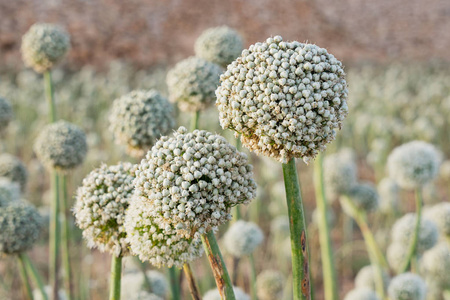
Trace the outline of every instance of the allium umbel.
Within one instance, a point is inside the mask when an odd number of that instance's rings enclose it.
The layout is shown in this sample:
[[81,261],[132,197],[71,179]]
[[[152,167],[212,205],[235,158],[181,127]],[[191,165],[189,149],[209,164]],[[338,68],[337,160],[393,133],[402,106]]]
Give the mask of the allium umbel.
[[113,103],[111,112],[109,117],[110,129],[113,133],[117,143],[127,145],[129,154],[140,158],[161,136],[167,135],[171,132],[175,125],[172,106],[168,101],[155,90],[146,91],[142,90],[136,90],[117,99]]
[[425,300],[427,288],[425,283],[423,279],[419,276],[415,274],[409,273],[403,273],[393,278],[390,284],[388,289],[389,299],[394,300]]
[[347,99],[347,86],[342,63],[324,49],[312,44],[305,44],[297,42],[284,42],[281,36],[276,36],[261,43],[257,43],[242,52],[241,56],[229,65],[226,72],[221,75],[221,84],[216,91],[218,109],[220,113],[220,121],[222,128],[229,128],[240,134],[243,145],[256,153],[272,157],[284,163],[295,156],[306,161],[316,156],[319,151],[323,151],[328,143],[335,139],[335,129],[340,127],[348,112]]
[[67,32],[62,27],[53,24],[37,23],[32,26],[22,38],[21,50],[24,62],[26,66],[31,67],[38,73],[42,73],[51,69],[63,58],[70,46],[70,38]]
[[236,257],[242,257],[246,255],[250,255],[264,240],[264,236],[262,230],[254,223],[240,220],[232,224],[225,234],[223,240],[224,238],[224,246],[228,253]]
[[269,300],[282,299],[285,283],[285,279],[282,273],[278,271],[272,270],[265,270],[257,276],[256,285],[257,294],[259,299],[264,300]]
[[10,154],[4,153],[0,155],[0,176],[5,177],[9,179],[13,182],[17,182],[20,186],[22,191],[24,191],[28,178],[28,173],[26,168],[22,161],[16,157]]
[[76,202],[73,210],[77,226],[83,230],[83,236],[86,240],[89,247],[95,247],[104,252],[108,252],[118,257],[128,255],[129,251],[129,245],[126,239],[126,234],[124,226],[125,212],[129,205],[132,198],[134,186],[133,185],[135,165],[128,163],[119,163],[121,164],[110,166],[104,165],[92,171],[83,181],[82,186],[79,187],[76,194]]
[[253,179],[252,167],[248,162],[247,156],[228,143],[225,138],[202,130],[196,130],[189,134],[184,127],[180,127],[173,137],[162,137],[141,162],[137,171],[135,183],[137,195],[150,203],[152,214],[161,218],[162,222],[161,227],[168,226],[176,228],[179,234],[190,237],[194,231],[202,234],[224,223],[230,219],[230,209],[236,205],[249,203],[256,195],[256,185]]

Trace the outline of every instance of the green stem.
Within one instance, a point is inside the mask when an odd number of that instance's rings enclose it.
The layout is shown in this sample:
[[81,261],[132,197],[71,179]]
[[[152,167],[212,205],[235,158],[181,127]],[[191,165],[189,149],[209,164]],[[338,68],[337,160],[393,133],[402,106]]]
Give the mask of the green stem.
[[122,262],[122,257],[120,254],[117,258],[114,254],[112,257],[111,265],[110,284],[110,291],[109,300],[120,300],[121,294],[121,284]]
[[72,272],[70,258],[70,253],[69,251],[70,247],[69,243],[70,239],[70,229],[68,217],[68,206],[67,183],[67,176],[63,174],[61,177],[61,190],[62,194],[61,205],[61,217],[62,233],[61,237],[62,253],[62,260],[65,273],[64,280],[65,278],[65,286],[68,291],[68,300],[74,299],[73,292]]
[[172,292],[172,300],[179,300],[180,298],[180,286],[177,274],[177,269],[174,267],[170,267],[169,270],[170,284]]
[[56,113],[54,95],[54,91],[51,73],[50,69],[44,73],[45,89],[45,93],[49,108],[49,119],[50,123],[54,123],[56,120]]
[[183,266],[183,269],[187,279],[190,292],[192,296],[193,300],[201,300],[201,295],[199,290],[195,279],[192,272],[190,265],[187,263],[186,262]]
[[322,153],[319,153],[314,164],[314,178],[316,198],[316,203],[319,215],[319,235],[323,274],[325,298],[327,300],[338,300],[339,297],[337,285],[338,286],[331,241],[330,235],[330,231],[327,212],[328,208],[325,190],[323,172],[323,157]]
[[198,110],[199,111],[195,111],[192,116],[191,123],[191,132],[197,129],[199,129],[199,121],[200,111]]
[[32,289],[30,284],[27,270],[25,262],[23,259],[23,258],[20,254],[18,257],[20,273],[21,278],[26,290],[26,292],[28,299],[32,300],[34,299]]
[[307,300],[311,299],[311,295],[309,261],[306,226],[300,187],[294,158],[291,158],[287,164],[283,164],[283,173],[285,185],[287,203],[290,223],[290,235],[291,241],[292,263],[293,287],[293,300]]
[[50,250],[49,275],[50,283],[52,290],[53,299],[57,300],[59,298],[58,294],[59,290],[58,274],[59,268],[59,260],[60,236],[59,203],[60,203],[59,196],[59,176],[55,169],[51,171],[52,181],[52,186],[53,198],[51,204],[50,227],[50,239],[49,237],[50,244],[49,248]]
[[214,234],[211,230],[209,232],[201,236],[202,241],[204,249],[206,253],[211,266],[216,283],[218,289],[222,300],[235,300],[235,297],[231,280],[230,278],[225,264]]
[[37,270],[26,253],[21,253],[20,256],[26,265],[28,270],[31,274],[31,276],[35,284],[38,288],[41,293],[42,297],[43,300],[48,300],[48,296],[45,290],[45,288],[42,279]]
[[417,250],[418,238],[420,229],[422,212],[422,206],[423,202],[422,195],[422,190],[419,186],[419,188],[417,188],[415,192],[416,204],[416,221],[415,225],[413,238],[411,243],[409,246],[406,258],[405,259],[400,270],[400,273],[405,273],[410,266],[413,260],[417,260]]
[[249,256],[250,266],[251,264],[251,271],[250,269],[251,275],[251,280],[250,284],[251,288],[251,299],[254,300],[258,300],[256,286],[256,270],[254,257],[252,253]]

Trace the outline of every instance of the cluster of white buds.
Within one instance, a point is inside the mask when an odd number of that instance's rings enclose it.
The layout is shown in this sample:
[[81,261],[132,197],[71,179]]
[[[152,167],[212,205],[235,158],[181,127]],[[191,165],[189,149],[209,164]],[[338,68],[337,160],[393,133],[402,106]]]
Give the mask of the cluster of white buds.
[[392,279],[390,284],[388,290],[389,299],[394,300],[425,300],[426,295],[427,291],[426,285],[423,279],[419,276],[415,274],[411,273],[404,273],[397,276]]
[[[219,289],[214,289],[207,291],[203,297],[203,300],[220,300],[222,299],[218,290]],[[235,294],[235,300],[250,300],[250,298],[243,290],[238,287],[233,286],[234,296]]]
[[262,243],[264,239],[264,235],[262,231],[255,223],[239,220],[232,224],[228,229],[223,238],[224,242],[224,247],[227,252],[235,257],[242,257],[250,254]]
[[0,155],[0,177],[5,177],[9,179],[13,182],[19,183],[21,190],[24,191],[28,178],[28,173],[26,168],[22,161],[16,157],[10,154],[4,153]]
[[388,169],[390,177],[394,179],[398,184],[401,187],[405,189],[412,189],[424,186],[426,184],[435,178],[438,174],[441,160],[441,156],[434,146],[422,141],[412,141],[395,148],[388,157]]
[[324,158],[323,166],[324,174],[324,181],[326,189],[327,199],[330,203],[337,197],[343,194],[348,194],[351,189],[357,184],[357,166],[354,159],[352,155],[345,151],[341,151],[336,153],[328,155]]
[[41,233],[42,223],[43,221],[37,210],[33,206],[21,201],[19,202],[10,204],[0,209],[0,256],[3,254],[18,254],[28,250],[32,247],[39,237]]
[[10,102],[5,99],[1,97],[0,98],[0,133],[4,131],[12,119],[13,117],[13,112]]
[[4,177],[0,177],[0,207],[5,206],[9,204],[20,200],[21,198],[21,193],[20,186],[19,184],[15,182],[10,182],[12,181],[8,178]]
[[326,144],[335,139],[335,129],[340,127],[348,112],[347,99],[347,86],[342,63],[324,49],[312,44],[305,44],[297,42],[284,42],[281,36],[276,36],[263,42],[252,45],[227,67],[227,71],[221,75],[221,84],[216,93],[221,126],[235,131],[240,134],[243,145],[256,153],[275,158],[283,163],[294,157],[300,157],[307,161],[325,149]]
[[127,237],[132,253],[139,256],[142,261],[148,261],[153,265],[159,267],[165,266],[170,267],[174,266],[181,267],[186,263],[194,260],[198,258],[203,254],[203,250],[200,235],[195,233],[193,237],[187,238],[177,234],[177,230],[170,224],[164,224],[160,217],[156,217],[151,214],[151,206],[145,199],[139,198],[135,198],[128,209],[125,220],[125,228],[127,233]]
[[[367,288],[372,290],[376,290],[376,283],[377,269],[376,271],[377,266],[369,265],[368,265],[360,269],[360,270],[355,278],[355,287],[358,288]],[[389,284],[390,278],[388,273],[384,270],[382,270],[383,285],[387,288]]]
[[87,150],[86,134],[77,126],[65,121],[58,121],[58,122],[50,124],[43,128],[36,140],[34,146],[34,150],[37,156],[40,160],[47,168],[62,171],[68,171],[82,164],[86,156]]
[[[136,296],[142,292],[147,292],[164,299],[168,293],[169,285],[167,281],[165,276],[161,273],[154,270],[150,270],[145,272],[146,279],[141,271],[139,271],[123,274],[121,282],[122,287],[121,292],[122,298],[125,299],[128,297]],[[148,279],[148,285],[145,283]]]
[[125,256],[129,254],[129,245],[126,239],[126,232],[124,226],[125,212],[129,205],[132,198],[134,188],[133,183],[136,165],[129,163],[119,163],[118,165],[108,166],[104,164],[87,175],[78,189],[76,193],[76,202],[73,210],[77,226],[83,230],[83,236],[86,240],[89,248],[97,247],[102,252],[106,251],[116,256]]
[[210,28],[203,32],[195,42],[195,55],[206,60],[214,63],[224,68],[239,56],[243,48],[243,44],[242,39],[238,32],[226,26]]
[[53,24],[37,23],[32,26],[22,38],[22,42],[21,49],[24,62],[28,67],[32,67],[37,73],[42,73],[53,68],[53,66],[59,62],[63,58],[70,46],[70,38],[67,32],[62,27]]
[[421,272],[427,280],[432,282],[438,286],[442,289],[446,289],[450,288],[450,247],[445,241],[441,242],[431,249],[425,252],[420,262]]
[[375,211],[378,207],[378,197],[379,199],[378,193],[375,187],[371,183],[365,182],[367,183],[359,183],[353,186],[348,192],[348,196],[354,205],[360,210],[367,212]]
[[238,151],[221,136],[201,130],[188,133],[184,127],[180,127],[173,137],[162,137],[147,154],[140,164],[136,173],[135,187],[137,196],[149,202],[152,214],[160,219],[162,228],[167,226],[175,228],[179,234],[188,238],[195,232],[202,234],[226,222],[231,218],[230,211],[233,206],[249,203],[256,195],[256,184],[253,178],[252,167],[248,162],[247,155]]
[[393,242],[387,247],[386,256],[388,262],[391,269],[395,271],[396,273],[400,272],[407,257],[409,249],[408,250],[408,245],[406,245],[399,243]]
[[344,300],[380,300],[380,299],[377,295],[372,289],[366,288],[357,288],[353,290],[352,290],[346,294]]
[[442,202],[437,204],[436,204],[431,207],[424,207],[424,218],[434,222],[437,226],[441,235],[445,236],[450,238],[450,202]]
[[110,128],[118,144],[124,144],[128,146],[128,153],[133,156],[140,158],[161,136],[169,134],[175,125],[172,105],[162,96],[157,91],[153,90],[146,91],[142,90],[137,90],[116,99],[113,103],[111,112],[109,116]]
[[168,72],[166,81],[168,86],[169,94],[169,101],[178,103],[179,108],[183,111],[193,112],[203,110],[209,107],[215,100],[215,91],[219,83],[219,76],[223,70],[217,65],[197,57],[190,57],[176,64],[175,67]]
[[285,283],[285,279],[282,273],[278,271],[274,270],[265,270],[257,276],[256,283],[256,288],[258,299],[267,300],[282,299]]

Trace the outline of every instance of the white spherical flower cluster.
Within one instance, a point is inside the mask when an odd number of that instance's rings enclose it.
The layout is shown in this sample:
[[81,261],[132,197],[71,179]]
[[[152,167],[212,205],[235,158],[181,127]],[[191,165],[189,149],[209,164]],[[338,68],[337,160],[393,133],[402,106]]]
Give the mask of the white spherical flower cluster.
[[380,197],[379,209],[384,213],[388,213],[393,211],[397,211],[399,207],[399,194],[400,190],[398,184],[390,177],[383,178],[378,184],[377,189]]
[[258,299],[265,300],[273,300],[282,299],[285,283],[285,279],[282,273],[278,271],[272,270],[265,270],[257,276],[256,283],[256,288]]
[[171,267],[173,266],[182,267],[184,263],[192,261],[203,255],[203,250],[200,237],[197,233],[191,238],[186,238],[179,235],[174,227],[168,224],[164,225],[160,217],[156,217],[151,214],[151,208],[149,203],[145,199],[137,198],[132,201],[130,206],[127,211],[125,221],[125,227],[127,234],[127,239],[130,245],[131,252],[139,257],[143,261],[148,261],[153,265],[159,267]]
[[32,206],[24,202],[19,202],[0,208],[0,254],[18,254],[30,249],[40,236],[43,221],[37,210]]
[[397,276],[392,279],[388,289],[388,295],[391,300],[425,300],[427,288],[425,283],[423,279],[419,276],[415,274],[409,273],[404,273]]
[[125,256],[129,254],[129,245],[126,239],[127,235],[124,226],[125,212],[129,205],[132,198],[134,187],[133,185],[135,166],[130,163],[119,163],[118,165],[108,166],[104,164],[99,168],[95,169],[84,178],[81,186],[77,189],[76,196],[76,202],[74,208],[74,214],[77,226],[83,230],[83,236],[86,240],[89,248],[97,247],[102,252],[106,251],[116,256]]
[[380,299],[374,291],[370,289],[366,288],[357,288],[353,290],[346,294],[344,300],[380,300]]
[[[214,289],[207,291],[203,297],[203,300],[221,300],[220,294],[218,290],[219,289]],[[235,300],[250,300],[250,298],[243,290],[238,287],[233,286],[234,296],[235,294]]]
[[420,262],[421,270],[422,273],[428,281],[432,281],[434,284],[439,285],[442,289],[446,289],[450,288],[450,249],[449,245],[445,242],[441,242],[431,249],[425,252]]
[[12,119],[13,117],[13,112],[10,102],[5,99],[1,97],[0,98],[0,132],[4,131]]
[[356,185],[357,181],[357,167],[355,162],[353,158],[346,152],[340,152],[328,155],[324,158],[323,166],[324,174],[324,181],[326,189],[326,193],[328,196],[327,200],[331,202],[334,199],[340,195],[346,194],[350,191],[352,187]]
[[408,254],[408,246],[403,244],[394,242],[388,246],[386,253],[386,257],[390,267],[393,270],[397,273],[401,271],[401,267],[402,268]]
[[423,186],[432,180],[438,175],[440,162],[440,154],[433,145],[427,143],[422,141],[412,141],[395,148],[391,153],[388,158],[387,164],[390,177],[396,181],[401,188],[408,189],[412,189]]
[[231,217],[230,213],[231,207],[240,204],[248,204],[256,195],[256,184],[253,178],[252,167],[248,162],[247,155],[238,151],[222,137],[202,130],[196,130],[189,134],[184,127],[180,127],[173,137],[162,137],[141,162],[137,171],[135,183],[137,195],[150,202],[153,215],[161,217],[162,221],[161,227],[167,226],[176,228],[179,234],[190,238],[195,231],[202,234],[228,221]]
[[0,177],[5,177],[9,179],[13,182],[17,182],[20,186],[22,191],[24,190],[27,182],[28,177],[28,173],[26,168],[24,164],[16,157],[10,154],[4,153],[0,155]]
[[8,178],[4,177],[0,177],[0,207],[20,200],[21,198],[21,193],[20,186],[19,184],[15,182],[10,182],[12,181]]
[[450,237],[450,202],[443,202],[436,204],[431,207],[425,207],[424,212],[424,218],[434,222],[437,226],[441,235],[448,237]]
[[64,57],[70,46],[70,38],[67,32],[62,27],[53,24],[37,23],[32,26],[22,38],[21,50],[23,59],[26,66],[31,67],[38,73],[42,73],[51,69]]
[[[372,290],[376,290],[376,279],[377,273],[376,266],[370,265],[368,265],[360,269],[355,279],[355,287],[358,288],[367,288]],[[384,285],[386,289],[389,284],[390,278],[387,272],[383,270],[382,272],[382,276]]]
[[[399,219],[395,222],[392,228],[391,235],[392,242],[402,245],[407,248],[412,242],[414,234],[416,219],[416,214],[412,213],[408,213]],[[420,222],[419,232],[417,244],[417,250],[418,254],[423,254],[427,250],[433,247],[437,243],[438,239],[438,229],[434,223],[426,219],[422,218]]]
[[215,91],[219,83],[219,76],[223,70],[217,65],[197,57],[190,57],[176,64],[175,67],[168,72],[166,81],[168,86],[169,94],[169,101],[178,103],[179,108],[183,111],[187,111],[191,112],[203,110],[210,106],[215,100]]
[[241,37],[238,32],[226,26],[221,26],[207,29],[199,36],[195,43],[195,55],[220,66],[225,67],[238,57],[240,55],[243,48],[243,42]]
[[236,257],[240,257],[251,254],[264,240],[264,235],[262,231],[255,223],[239,220],[230,226],[223,237],[225,250],[230,254]]
[[113,102],[112,109],[109,118],[110,125],[109,127],[118,143],[127,145],[129,154],[136,157],[141,157],[161,136],[169,134],[175,125],[172,106],[168,101],[155,90],[135,90],[117,99]]
[[165,276],[161,273],[157,271],[153,270],[148,270],[145,274],[148,281],[149,288],[144,277],[143,273],[139,271],[135,272],[127,273],[122,276],[121,285],[122,285],[121,294],[123,299],[138,294],[143,291],[151,293],[161,298],[165,298],[168,293],[169,286]]
[[58,122],[45,126],[37,138],[34,145],[34,150],[37,156],[40,160],[47,168],[54,169],[61,171],[68,171],[80,165],[86,157],[87,149],[86,134],[77,126],[65,121],[58,121]]
[[370,183],[365,182],[363,183],[359,183],[351,188],[348,193],[348,195],[352,202],[358,209],[367,212],[375,211],[378,207],[378,193],[375,187]]
[[262,154],[284,162],[293,157],[300,157],[307,161],[325,149],[326,144],[335,139],[335,128],[340,128],[348,112],[347,99],[347,86],[342,63],[324,49],[312,44],[305,44],[297,42],[284,42],[281,36],[276,36],[261,43],[257,43],[253,45],[227,67],[227,71],[221,77],[221,85],[216,92],[221,126],[235,131],[240,134],[243,145],[258,154]]

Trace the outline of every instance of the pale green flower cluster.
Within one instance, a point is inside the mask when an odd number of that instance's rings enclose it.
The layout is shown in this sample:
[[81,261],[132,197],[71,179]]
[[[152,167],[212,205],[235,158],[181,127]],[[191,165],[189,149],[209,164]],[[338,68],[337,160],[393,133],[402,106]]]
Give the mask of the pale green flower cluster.
[[229,227],[223,238],[224,244],[224,248],[227,252],[235,257],[242,257],[251,254],[262,243],[264,239],[264,235],[261,229],[255,223],[251,222],[247,222],[242,220],[238,220]]
[[426,285],[423,279],[419,276],[415,274],[411,273],[404,273],[397,276],[392,279],[388,289],[388,294],[391,300],[425,300],[427,289]]
[[241,37],[238,32],[226,26],[210,28],[203,32],[195,42],[195,55],[206,60],[214,63],[224,68],[239,56],[243,48],[243,42]]
[[324,49],[312,44],[305,44],[297,42],[284,42],[281,36],[276,36],[263,42],[252,45],[227,67],[227,71],[221,75],[221,86],[216,90],[217,100],[216,104],[220,113],[221,128],[229,128],[240,134],[243,145],[258,154],[262,154],[284,162],[293,157],[300,157],[307,161],[325,149],[326,144],[335,139],[335,129],[340,127],[348,112],[347,99],[347,86],[341,62]]
[[133,185],[135,166],[130,163],[119,163],[118,165],[108,166],[104,164],[100,167],[94,170],[84,178],[81,186],[77,189],[76,196],[76,202],[73,210],[77,226],[83,230],[83,236],[87,242],[88,247],[93,248],[97,248],[103,252],[108,252],[116,256],[125,256],[129,254],[129,244],[126,239],[126,234],[124,226],[125,212],[131,202],[134,189]]
[[20,186],[19,184],[15,182],[10,182],[12,181],[8,178],[4,177],[0,177],[0,207],[5,206],[9,204],[20,200],[21,198],[21,193]]
[[367,212],[375,211],[378,207],[379,198],[378,193],[376,189],[372,184],[367,182],[362,182],[364,183],[359,183],[353,186],[348,192],[348,196],[357,209]]
[[155,90],[135,90],[117,99],[113,102],[111,112],[109,116],[110,130],[114,135],[116,143],[127,145],[129,154],[139,158],[163,135],[168,135],[174,127],[175,123],[172,106],[160,93]]
[[87,150],[86,134],[77,126],[65,121],[58,121],[58,122],[50,124],[44,127],[37,138],[34,145],[34,151],[41,162],[49,169],[56,169],[62,171],[68,171],[82,164],[86,156]]
[[429,207],[424,207],[424,218],[434,222],[437,226],[441,235],[448,237],[450,237],[450,202],[442,202]]
[[197,57],[190,57],[178,63],[168,72],[166,80],[169,92],[169,100],[174,103],[177,103],[179,108],[183,111],[194,112],[204,110],[214,103],[215,99],[215,91],[219,83],[219,76],[223,70],[217,65]]
[[22,42],[21,49],[24,62],[28,67],[32,67],[37,73],[42,73],[51,69],[64,57],[70,46],[70,38],[67,32],[62,27],[53,24],[37,23],[32,26],[22,38]]
[[257,276],[256,283],[256,288],[258,299],[265,300],[271,300],[282,299],[285,285],[285,278],[281,272],[273,270],[265,270]]
[[[377,266],[369,265],[367,265],[359,270],[359,271],[355,278],[355,287],[358,288],[366,288],[370,289],[374,291],[376,290],[376,276],[377,269],[376,271]],[[382,274],[384,286],[386,287],[386,289],[389,284],[390,279],[389,274],[385,271],[383,269]]]
[[325,156],[323,164],[325,188],[328,202],[332,202],[337,197],[343,194],[348,194],[351,189],[357,184],[357,166],[353,156],[346,151],[341,151]]
[[26,168],[24,164],[16,157],[10,154],[4,153],[0,155],[0,177],[5,177],[9,179],[13,182],[18,182],[22,191],[24,190],[28,179],[28,173]]
[[420,262],[420,270],[427,282],[431,282],[442,291],[443,290],[450,288],[450,248],[448,244],[444,241],[436,245],[436,246],[425,252]]

